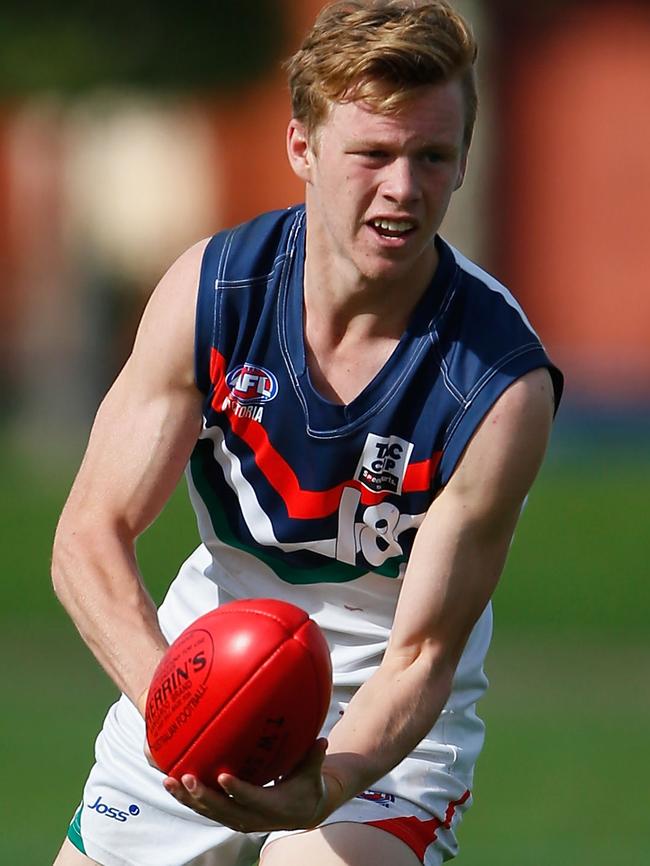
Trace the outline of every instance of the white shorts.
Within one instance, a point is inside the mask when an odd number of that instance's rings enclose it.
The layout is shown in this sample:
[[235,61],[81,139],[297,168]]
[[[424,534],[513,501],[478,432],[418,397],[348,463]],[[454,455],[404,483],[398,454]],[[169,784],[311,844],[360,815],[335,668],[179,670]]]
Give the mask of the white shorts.
[[[124,695],[109,711],[95,746],[96,761],[85,786],[82,801],[69,828],[68,837],[77,848],[104,866],[244,866],[255,863],[264,845],[295,830],[264,834],[241,834],[198,815],[175,800],[162,786],[163,775],[146,762],[143,750],[145,735],[143,718]],[[470,791],[474,761],[482,742],[482,725],[475,715],[472,703],[464,714],[449,704],[432,731],[416,749],[369,791],[352,799],[326,819],[325,824],[344,821],[370,823],[403,839],[427,866],[437,866],[456,855],[458,849],[454,829],[471,802]],[[169,640],[201,613],[231,599],[189,559],[171,588],[159,614],[162,628]],[[350,639],[345,639],[345,672],[337,678],[336,651],[332,652],[334,667],[334,687],[332,705],[322,733],[326,735],[340,717],[357,686],[350,686]],[[324,632],[330,643],[341,639],[341,633]]]

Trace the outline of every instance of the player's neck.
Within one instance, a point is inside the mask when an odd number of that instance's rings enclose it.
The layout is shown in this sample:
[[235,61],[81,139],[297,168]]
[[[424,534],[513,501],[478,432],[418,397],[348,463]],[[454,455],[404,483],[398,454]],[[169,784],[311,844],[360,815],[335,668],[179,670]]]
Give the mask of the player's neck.
[[349,331],[341,336],[326,328],[319,327],[319,323],[312,321],[312,327],[306,322],[305,331],[305,347],[310,377],[313,385],[324,397],[336,403],[350,404],[374,378],[387,362],[399,342],[398,338],[376,336],[371,338]]
[[308,259],[305,270],[304,315],[304,339],[308,365],[312,382],[322,395],[333,401],[348,404],[359,395],[387,362],[402,337],[414,308],[430,281],[430,275],[418,285],[412,281],[404,280],[403,287],[365,280],[333,268],[315,268],[310,271]]
[[351,332],[362,338],[387,337],[400,338],[415,307],[430,283],[438,263],[438,257],[435,249],[425,266],[410,274],[400,275],[397,279],[371,278],[361,273],[351,263],[330,257],[309,256],[309,249],[305,264],[304,287],[305,320],[307,324],[318,323],[319,331],[330,331],[335,342],[344,334]]

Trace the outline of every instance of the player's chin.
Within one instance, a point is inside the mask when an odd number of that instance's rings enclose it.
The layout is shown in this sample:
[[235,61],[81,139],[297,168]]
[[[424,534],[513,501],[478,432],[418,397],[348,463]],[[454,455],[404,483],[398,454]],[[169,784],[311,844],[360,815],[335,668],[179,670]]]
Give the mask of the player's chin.
[[361,268],[363,275],[369,282],[386,283],[391,283],[409,278],[416,266],[417,260],[414,256],[396,255],[392,253],[389,255],[381,254],[372,257],[368,256],[363,263]]

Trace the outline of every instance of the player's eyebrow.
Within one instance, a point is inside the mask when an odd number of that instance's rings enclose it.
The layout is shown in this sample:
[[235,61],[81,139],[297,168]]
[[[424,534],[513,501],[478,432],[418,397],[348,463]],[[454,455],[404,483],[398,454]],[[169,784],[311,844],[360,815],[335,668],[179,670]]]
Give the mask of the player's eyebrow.
[[418,148],[419,152],[434,152],[446,158],[453,159],[457,158],[459,155],[461,150],[459,146],[446,143],[427,143]]
[[[431,142],[415,142],[412,149],[418,153],[434,152],[438,154],[443,158],[454,159],[458,157],[461,151],[459,146],[454,144],[430,141]],[[347,149],[351,150],[366,151],[370,152],[375,151],[379,151],[392,152],[396,150],[400,150],[401,146],[391,142],[378,139],[356,139],[349,142]]]

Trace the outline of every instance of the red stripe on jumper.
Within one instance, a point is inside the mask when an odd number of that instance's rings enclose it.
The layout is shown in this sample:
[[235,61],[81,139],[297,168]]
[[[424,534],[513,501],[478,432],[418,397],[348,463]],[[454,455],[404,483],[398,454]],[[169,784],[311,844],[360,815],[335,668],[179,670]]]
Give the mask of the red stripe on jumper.
[[[214,347],[211,354],[210,369],[211,379],[214,385],[213,408],[217,411],[225,414],[233,432],[243,440],[254,453],[256,464],[269,483],[284,501],[289,517],[301,519],[321,518],[330,515],[338,509],[342,492],[346,486],[360,490],[362,505],[372,505],[381,502],[390,494],[386,491],[376,492],[368,490],[357,479],[351,479],[328,489],[317,491],[303,489],[294,471],[272,444],[266,432],[260,423],[251,418],[238,416],[233,411],[229,402],[224,406],[229,390],[225,380],[225,359]],[[441,456],[441,452],[435,452],[431,459],[408,465],[402,487],[403,492],[417,492],[427,490]]]
[[405,842],[424,863],[424,855],[428,846],[435,842],[438,830],[442,827],[450,829],[456,809],[467,801],[471,795],[470,790],[466,790],[460,799],[450,802],[445,813],[444,819],[436,818],[422,820],[414,816],[393,818],[363,823],[376,827],[390,833]]

